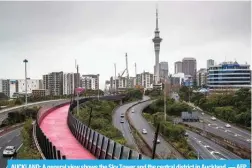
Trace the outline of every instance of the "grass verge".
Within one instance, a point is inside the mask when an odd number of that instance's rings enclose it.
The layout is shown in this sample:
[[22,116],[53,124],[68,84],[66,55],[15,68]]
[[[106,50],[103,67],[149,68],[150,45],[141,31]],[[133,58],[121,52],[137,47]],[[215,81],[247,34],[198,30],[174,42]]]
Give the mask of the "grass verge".
[[40,154],[35,145],[33,141],[32,132],[33,127],[32,123],[32,119],[28,119],[25,123],[23,128],[21,132],[23,145],[22,146],[19,150],[17,154],[17,159],[41,159],[41,158]]

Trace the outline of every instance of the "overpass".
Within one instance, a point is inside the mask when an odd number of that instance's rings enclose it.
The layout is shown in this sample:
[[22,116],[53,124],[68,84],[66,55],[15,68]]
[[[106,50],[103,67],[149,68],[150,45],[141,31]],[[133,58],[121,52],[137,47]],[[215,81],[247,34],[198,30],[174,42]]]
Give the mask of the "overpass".
[[[70,101],[65,103],[54,106],[48,109],[41,109],[38,114],[36,122],[34,125],[34,139],[37,146],[41,154],[43,159],[149,159],[138,152],[132,150],[127,147],[115,142],[112,140],[93,130],[77,119],[72,113],[77,104],[77,101]],[[116,95],[114,96],[104,96],[99,98],[101,100],[118,101],[123,102],[124,95]],[[84,98],[80,100],[80,104],[97,98]]]

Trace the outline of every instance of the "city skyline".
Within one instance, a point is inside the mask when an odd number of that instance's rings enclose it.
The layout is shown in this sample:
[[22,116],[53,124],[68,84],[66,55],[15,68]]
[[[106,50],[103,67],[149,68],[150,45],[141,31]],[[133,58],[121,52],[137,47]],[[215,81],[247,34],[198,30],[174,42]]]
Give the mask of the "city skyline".
[[[100,85],[103,88],[104,81],[114,74],[114,63],[116,63],[118,73],[125,69],[124,53],[128,53],[130,77],[134,75],[134,63],[137,63],[138,74],[145,70],[153,73],[153,67],[155,60],[155,56],[152,39],[155,27],[155,2],[36,2],[0,2],[0,20],[3,25],[0,29],[0,51],[1,62],[0,71],[0,78],[20,79],[24,78],[24,68],[23,59],[28,59],[28,77],[37,79],[41,79],[43,74],[55,71],[76,72],[75,65],[75,58],[80,66],[80,74],[101,74]],[[219,63],[223,61],[236,61],[239,63],[251,62],[250,57],[251,53],[250,46],[250,2],[158,2],[159,14],[159,25],[160,35],[163,39],[160,52],[160,61],[167,61],[169,66],[169,72],[174,72],[174,63],[181,60],[185,57],[194,57],[197,61],[197,69],[205,68],[208,59],[212,59]],[[10,67],[15,67],[15,70],[5,71]],[[183,13],[178,11],[183,9]],[[141,13],[138,11],[141,7]],[[45,10],[49,12],[44,13]]]

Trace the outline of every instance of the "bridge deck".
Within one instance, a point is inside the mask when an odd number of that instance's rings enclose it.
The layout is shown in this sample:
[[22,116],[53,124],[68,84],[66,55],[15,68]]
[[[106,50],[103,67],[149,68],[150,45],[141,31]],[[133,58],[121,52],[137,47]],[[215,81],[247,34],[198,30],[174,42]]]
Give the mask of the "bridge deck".
[[78,142],[69,129],[67,123],[67,116],[69,105],[67,105],[62,107],[55,110],[46,116],[42,121],[40,126],[42,130],[45,134],[55,146],[57,149],[61,151],[63,155],[65,155],[67,159],[95,159],[95,157]]

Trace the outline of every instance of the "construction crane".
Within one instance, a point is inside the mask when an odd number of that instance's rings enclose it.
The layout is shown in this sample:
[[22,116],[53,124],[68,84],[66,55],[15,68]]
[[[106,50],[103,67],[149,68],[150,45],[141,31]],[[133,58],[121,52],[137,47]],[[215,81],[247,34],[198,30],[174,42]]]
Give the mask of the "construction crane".
[[127,52],[125,56],[126,58],[126,67],[122,73],[123,74],[118,74],[119,79],[120,81],[120,79],[124,74],[126,72],[127,81],[126,86],[127,89],[129,86],[129,74],[128,67],[128,63]]

